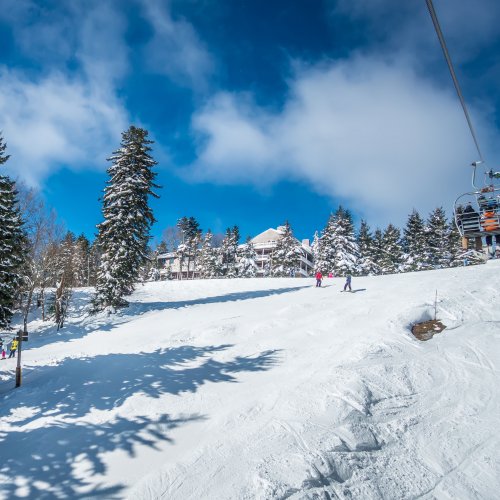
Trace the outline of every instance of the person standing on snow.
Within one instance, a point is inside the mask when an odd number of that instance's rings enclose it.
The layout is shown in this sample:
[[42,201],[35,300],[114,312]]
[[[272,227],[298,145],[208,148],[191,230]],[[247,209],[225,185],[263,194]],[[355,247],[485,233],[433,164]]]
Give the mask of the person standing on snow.
[[315,276],[316,278],[316,287],[321,287],[322,279],[323,277],[321,272],[319,271],[318,271]]
[[11,344],[10,349],[9,360],[11,357],[15,357],[15,355],[18,345],[18,341],[17,339],[13,339]]
[[348,288],[351,293],[352,291],[351,286],[351,282],[352,276],[349,272],[346,277],[346,282],[344,286],[344,292]]

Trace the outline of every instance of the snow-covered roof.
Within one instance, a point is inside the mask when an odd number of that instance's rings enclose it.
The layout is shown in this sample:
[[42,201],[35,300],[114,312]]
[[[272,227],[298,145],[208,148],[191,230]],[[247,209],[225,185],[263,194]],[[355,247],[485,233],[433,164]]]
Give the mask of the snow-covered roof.
[[280,239],[282,235],[282,233],[281,233],[275,229],[271,228],[270,228],[265,231],[261,233],[256,236],[251,240],[253,244],[260,243],[266,243],[272,241],[276,241]]
[[[254,237],[251,241],[255,245],[263,245],[267,243],[274,243],[278,241],[281,237],[283,233],[279,230],[284,226],[281,226],[276,229],[270,228]],[[298,245],[301,245],[306,251],[311,252],[311,248],[308,240],[302,240],[302,243],[300,240],[296,239]]]

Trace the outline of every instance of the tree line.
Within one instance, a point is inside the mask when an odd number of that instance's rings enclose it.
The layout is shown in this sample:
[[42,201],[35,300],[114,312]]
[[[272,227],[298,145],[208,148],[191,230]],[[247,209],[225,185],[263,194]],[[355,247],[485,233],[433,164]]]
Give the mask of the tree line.
[[462,240],[454,221],[448,221],[442,206],[434,209],[425,221],[416,209],[410,213],[403,231],[391,223],[383,230],[378,228],[373,232],[366,221],[362,219],[358,233],[356,232],[350,212],[340,206],[337,211],[331,214],[327,223],[320,235],[316,233],[312,245],[315,258],[315,271],[343,276],[349,273],[356,275],[378,275],[452,267],[463,265],[465,259],[471,264],[483,263],[483,259],[467,249],[462,249]]
[[[466,258],[469,264],[483,263],[483,259],[473,252],[462,248],[461,237],[453,221],[448,221],[443,207],[435,208],[425,221],[416,209],[412,211],[403,230],[390,223],[384,230],[378,228],[373,231],[365,220],[361,221],[359,228],[356,232],[351,213],[340,206],[329,218],[323,230],[315,233],[311,247],[314,263],[314,271],[337,276],[354,275],[379,275],[460,266]],[[164,239],[157,248],[156,255],[168,252],[179,260],[181,278],[219,278],[252,277],[257,276],[256,251],[249,236],[244,245],[239,245],[239,231],[237,226],[227,229],[225,234],[216,240],[209,229],[204,236],[196,218],[181,218],[176,227],[167,229]],[[294,275],[300,264],[302,252],[300,243],[295,237],[288,221],[280,226],[281,236],[259,274],[264,276],[287,277]],[[152,269],[151,279],[160,279],[160,269]],[[163,276],[169,277],[168,264],[163,271]]]
[[[27,332],[28,316],[33,307],[40,308],[42,319],[50,319],[62,328],[74,286],[94,286],[93,311],[112,310],[128,305],[125,297],[132,292],[136,281],[159,278],[158,255],[168,250],[178,258],[182,277],[184,269],[187,278],[252,277],[257,275],[256,252],[250,237],[241,245],[238,225],[227,229],[224,235],[213,234],[209,229],[204,235],[195,217],[184,217],[165,232],[163,241],[153,250],[150,245],[150,230],[155,220],[149,204],[150,197],[157,197],[154,168],[157,164],[151,155],[151,141],[146,130],[132,126],[122,134],[120,146],[109,159],[108,178],[102,200],[102,218],[95,241],[91,242],[83,235],[77,236],[62,229],[54,212],[47,208],[38,193],[15,182],[0,171],[0,328],[8,328],[15,310],[20,312]],[[322,231],[316,233],[312,245],[315,271],[340,275],[350,273],[358,275],[395,273],[460,265],[464,257],[457,228],[447,221],[443,208],[436,208],[425,222],[415,209],[402,232],[392,224],[372,232],[365,220],[356,233],[350,212],[340,207],[330,217]],[[281,236],[261,272],[266,276],[291,276],[299,266],[303,253],[289,223],[280,226]],[[0,168],[9,160],[4,139],[0,133]],[[474,255],[468,258],[474,264]]]
[[[149,203],[150,196],[157,196],[153,191],[156,174],[152,171],[156,163],[150,154],[151,148],[147,130],[132,126],[123,133],[120,146],[109,159],[108,178],[102,201],[103,221],[97,226],[98,234],[93,244],[83,235],[77,237],[71,232],[64,233],[54,211],[48,209],[37,191],[18,184],[0,171],[0,329],[9,329],[14,312],[20,313],[27,333],[28,316],[35,307],[39,309],[42,320],[53,320],[59,329],[64,323],[73,288],[83,286],[94,286],[93,311],[112,310],[127,304],[123,297],[131,293],[149,257],[148,247],[151,226],[155,221]],[[0,168],[11,158],[6,152],[7,145],[0,134]]]

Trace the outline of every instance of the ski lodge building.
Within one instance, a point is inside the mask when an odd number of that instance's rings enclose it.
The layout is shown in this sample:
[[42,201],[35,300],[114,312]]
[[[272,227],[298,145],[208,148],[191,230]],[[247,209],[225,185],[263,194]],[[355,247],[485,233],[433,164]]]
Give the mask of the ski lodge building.
[[189,263],[189,273],[187,267],[187,261],[184,262],[181,270],[181,263],[179,258],[175,252],[166,252],[168,253],[158,254],[157,260],[160,270],[160,280],[172,279],[174,280],[199,278],[199,273],[195,266],[195,262],[191,261]]
[[[270,228],[256,236],[251,240],[254,246],[257,255],[255,261],[257,268],[257,276],[264,276],[266,273],[266,267],[270,260],[272,251],[276,246],[277,242],[281,237],[280,226],[276,229]],[[297,245],[300,249],[301,257],[300,266],[296,271],[295,276],[306,277],[313,275],[313,255],[309,239],[303,239],[301,242],[297,239]]]
[[[280,226],[276,229],[270,228],[256,236],[251,240],[254,246],[256,254],[255,260],[257,276],[262,277],[267,275],[267,268],[270,261],[272,252],[276,246],[277,242],[281,237]],[[189,273],[187,269],[187,262],[185,262],[181,272],[180,260],[175,252],[159,254],[157,258],[160,270],[160,279],[191,279],[199,277],[199,273],[195,266],[195,262],[189,262]],[[296,240],[297,246],[300,250],[301,257],[300,262],[300,266],[296,270],[294,276],[299,277],[307,277],[313,275],[313,255],[309,240],[305,239],[301,241]],[[245,245],[239,245],[242,249]]]

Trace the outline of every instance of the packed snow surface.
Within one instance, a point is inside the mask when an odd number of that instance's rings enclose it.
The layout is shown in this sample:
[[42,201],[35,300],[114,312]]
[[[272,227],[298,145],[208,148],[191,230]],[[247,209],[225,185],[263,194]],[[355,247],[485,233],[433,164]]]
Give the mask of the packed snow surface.
[[[115,315],[89,316],[86,312],[91,289],[75,291],[71,316],[65,328],[57,333],[50,324],[35,320],[22,358],[25,369],[22,388],[13,389],[15,360],[0,361],[0,498],[207,499],[381,499],[495,499],[500,492],[500,290],[500,261],[481,266],[377,277],[353,278],[353,293],[341,293],[342,278],[325,279],[323,289],[306,279],[254,279],[159,282],[138,286],[129,308]],[[438,317],[448,328],[426,343],[414,339],[408,329],[413,322],[433,318],[436,289]]]

